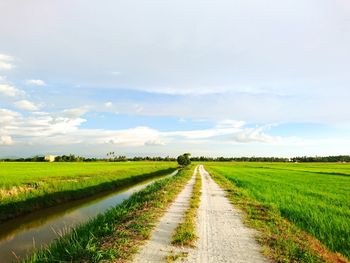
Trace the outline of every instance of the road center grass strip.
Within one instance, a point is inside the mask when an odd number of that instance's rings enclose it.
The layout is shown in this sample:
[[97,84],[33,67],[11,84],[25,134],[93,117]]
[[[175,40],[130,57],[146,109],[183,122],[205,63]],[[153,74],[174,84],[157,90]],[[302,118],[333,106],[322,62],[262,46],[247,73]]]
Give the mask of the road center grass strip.
[[61,238],[46,249],[38,251],[34,255],[23,262],[91,262],[112,261],[123,262],[132,258],[132,255],[136,253],[138,248],[145,240],[149,238],[156,221],[161,217],[180,191],[191,177],[193,172],[193,166],[182,169],[176,176],[168,178],[162,179],[149,186],[143,190],[133,195],[121,204],[98,216],[89,222],[78,227],[71,233]]
[[179,224],[174,233],[172,237],[172,244],[177,246],[194,247],[194,241],[198,238],[196,234],[196,217],[198,208],[200,204],[201,189],[202,183],[201,176],[197,168],[196,174],[196,178],[192,194],[190,201],[189,207],[185,213],[183,221]]
[[229,177],[214,165],[210,164],[205,167],[213,178],[223,189],[227,191],[229,197],[233,204],[245,212],[245,221],[249,226],[259,230],[258,242],[263,246],[265,255],[271,258],[276,262],[331,262],[344,263],[349,261],[338,253],[332,252],[328,249],[318,240],[281,216],[280,212],[276,207],[262,203],[253,198],[246,189],[237,186],[236,182]]
[[176,169],[176,164],[172,162],[148,162],[126,163],[101,163],[0,163],[0,222],[37,210],[74,200],[90,196],[104,191],[108,191],[131,185],[153,177],[169,174]]

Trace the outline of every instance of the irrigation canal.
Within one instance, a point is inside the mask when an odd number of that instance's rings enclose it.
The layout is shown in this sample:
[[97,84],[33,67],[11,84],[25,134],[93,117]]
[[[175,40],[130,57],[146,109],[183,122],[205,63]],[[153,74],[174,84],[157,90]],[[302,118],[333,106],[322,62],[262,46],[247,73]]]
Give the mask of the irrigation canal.
[[[51,243],[61,235],[67,233],[76,226],[85,222],[95,217],[99,214],[104,212],[110,208],[119,204],[128,198],[134,193],[143,189],[150,184],[159,179],[166,176],[162,176],[146,180],[142,182],[123,188],[117,190],[113,192],[103,193],[57,206],[41,210],[14,219],[6,222],[0,225],[0,261],[3,263],[16,261],[29,255],[37,248],[44,247]],[[174,176],[178,171],[176,171],[167,176]]]

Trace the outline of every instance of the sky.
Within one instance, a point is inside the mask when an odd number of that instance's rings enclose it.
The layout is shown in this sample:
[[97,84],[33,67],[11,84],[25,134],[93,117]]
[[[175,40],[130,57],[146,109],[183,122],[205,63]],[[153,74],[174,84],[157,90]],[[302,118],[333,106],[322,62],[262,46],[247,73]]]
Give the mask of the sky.
[[73,154],[103,157],[110,151],[129,156],[175,156],[187,151],[197,156],[277,156],[281,157],[350,154],[350,4],[348,0],[191,0],[150,0],[146,1],[126,0],[25,0],[0,0],[0,157],[19,157],[50,154]]

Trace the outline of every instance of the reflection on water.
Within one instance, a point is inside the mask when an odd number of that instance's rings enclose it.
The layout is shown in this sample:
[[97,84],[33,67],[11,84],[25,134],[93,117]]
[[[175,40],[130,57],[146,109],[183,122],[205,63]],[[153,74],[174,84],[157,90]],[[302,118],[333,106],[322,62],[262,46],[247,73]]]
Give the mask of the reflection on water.
[[[70,202],[65,204],[42,210],[9,221],[0,225],[0,262],[11,262],[19,258],[23,257],[31,253],[34,248],[39,248],[50,243],[59,237],[59,233],[67,232],[75,226],[85,222],[99,214],[120,203],[131,196],[134,193],[144,188],[157,179],[150,179],[118,191],[96,195],[92,197]],[[174,175],[178,172],[176,171],[170,175]]]

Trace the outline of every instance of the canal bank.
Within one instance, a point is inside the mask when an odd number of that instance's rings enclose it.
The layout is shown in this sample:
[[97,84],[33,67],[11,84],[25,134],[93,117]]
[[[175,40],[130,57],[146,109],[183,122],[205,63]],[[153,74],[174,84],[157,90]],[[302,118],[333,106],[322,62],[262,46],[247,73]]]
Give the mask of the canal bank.
[[[63,235],[69,232],[78,225],[85,223],[96,216],[121,203],[135,193],[143,189],[154,182],[166,176],[158,176],[129,186],[121,188],[115,191],[110,191],[102,193],[86,198],[70,202],[50,208],[40,210],[14,219],[6,222],[0,225],[0,254],[1,262],[11,262],[15,260],[22,259],[26,256],[31,254],[36,249],[46,246]],[[179,171],[176,171],[168,176],[174,175]]]

